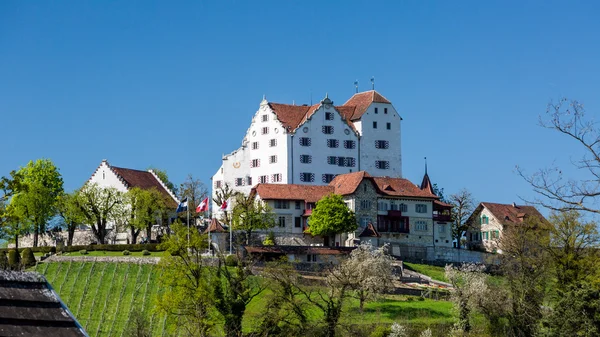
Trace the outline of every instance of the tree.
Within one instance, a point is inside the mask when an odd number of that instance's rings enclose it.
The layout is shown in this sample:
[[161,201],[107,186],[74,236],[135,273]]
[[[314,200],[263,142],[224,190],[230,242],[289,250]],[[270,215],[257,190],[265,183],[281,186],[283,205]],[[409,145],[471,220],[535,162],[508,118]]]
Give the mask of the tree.
[[74,233],[77,227],[78,226],[84,224],[85,218],[81,210],[78,205],[77,200],[77,195],[74,191],[73,193],[63,193],[57,197],[57,210],[59,215],[63,220],[64,226],[66,229],[68,234],[67,241],[67,246],[71,246],[73,242]]
[[151,166],[147,169],[153,171],[156,175],[163,183],[166,187],[176,195],[178,194],[178,190],[176,186],[171,182],[166,171],[161,169],[157,168]]
[[237,230],[241,230],[245,232],[246,240],[246,244],[250,244],[252,231],[257,230],[263,230],[271,228],[275,226],[275,216],[276,216],[268,205],[260,200],[256,200],[253,196],[247,196],[242,193],[237,193],[235,200],[236,200],[234,209],[233,207],[232,221],[233,229]]
[[347,268],[348,272],[343,274],[349,275],[353,275],[350,281],[353,283],[351,287],[355,293],[355,297],[359,299],[359,307],[361,312],[363,311],[365,302],[372,299],[386,290],[392,287],[394,278],[392,272],[392,263],[394,259],[385,253],[387,246],[383,246],[376,249],[373,248],[370,243],[365,244],[363,243],[351,252],[350,257],[341,264],[341,268]]
[[33,246],[37,248],[39,234],[45,232],[47,223],[56,213],[56,204],[57,198],[63,191],[63,181],[57,167],[48,159],[39,159],[35,161],[31,161],[24,167],[20,168],[17,172],[20,179],[20,184],[18,189],[11,199],[10,203],[14,213],[23,221],[31,223],[33,230],[34,237]]
[[9,203],[11,199],[18,191],[22,189],[22,175],[16,171],[11,171],[10,178],[4,177],[0,180],[0,187],[2,194],[0,197],[0,238],[7,240],[14,240],[15,244],[15,249],[18,249],[19,236],[24,235],[30,232],[30,227],[28,223],[21,223],[23,222],[19,215]]
[[327,236],[355,231],[358,226],[355,215],[346,205],[341,195],[331,194],[324,197],[316,203],[316,207],[312,212],[309,218],[309,222],[310,226],[309,230],[312,235]]
[[126,198],[130,207],[129,212],[130,215],[128,223],[132,240],[132,243],[136,243],[140,231],[145,230],[147,239],[151,237],[152,226],[156,224],[158,219],[165,213],[167,212],[167,207],[165,199],[162,193],[155,188],[147,189],[141,189],[136,187],[129,190],[126,195]]
[[[229,200],[230,202],[232,197],[236,194],[226,182],[224,186],[216,190],[215,195],[213,202],[217,205],[223,205],[223,203]],[[228,225],[230,224],[230,220],[227,212],[225,211],[220,219],[218,220]],[[215,211],[213,209],[213,214]]]
[[445,197],[444,192],[444,188],[440,188],[437,184],[438,183],[434,183],[432,187],[434,194],[440,198],[440,201],[445,202],[447,202],[447,200]]
[[451,300],[459,314],[457,325],[460,330],[468,333],[471,329],[471,324],[470,319],[473,308],[473,304],[476,303],[476,297],[486,289],[485,276],[483,273],[483,266],[472,264],[464,264],[459,267],[455,267],[451,265],[446,265],[445,270],[446,279],[452,284],[451,295]]
[[[211,290],[208,275],[208,270],[201,256],[208,246],[207,238],[196,231],[189,232],[187,227],[178,222],[172,225],[172,232],[159,247],[169,253],[162,258],[159,265],[162,270],[160,281],[164,291],[159,295],[157,305],[158,310],[178,318],[181,326],[186,330],[189,336],[208,336],[213,324],[214,318],[211,317],[210,303],[211,299]],[[190,236],[188,244],[188,232]]]
[[552,336],[568,337],[573,336],[591,337],[600,335],[600,290],[595,286],[585,281],[571,286],[567,290],[563,291],[553,307],[552,311],[545,321],[548,327],[547,335]]
[[546,111],[547,119],[540,118],[540,126],[558,132],[574,142],[584,154],[577,160],[571,160],[577,178],[567,178],[560,167],[552,166],[545,169],[541,169],[531,175],[526,174],[522,168],[517,167],[518,174],[531,185],[540,198],[529,202],[557,211],[582,211],[600,214],[599,202],[600,192],[600,129],[595,121],[586,119],[585,110],[582,103],[564,98],[557,103],[549,103]]
[[462,189],[457,193],[450,196],[448,202],[453,205],[452,212],[452,232],[453,238],[457,240],[457,247],[461,249],[461,238],[463,233],[469,229],[469,225],[466,221],[473,212],[475,208],[475,204],[471,194],[467,189]]
[[116,223],[118,219],[122,218],[124,213],[123,193],[112,187],[100,187],[96,184],[90,184],[88,183],[76,192],[76,202],[83,215],[87,223],[91,226],[92,232],[100,244],[106,244],[106,237],[108,233],[107,226],[110,222]]
[[196,206],[208,195],[208,191],[205,185],[198,179],[194,179],[193,174],[188,174],[184,182],[180,185],[179,190],[179,198],[182,199],[186,197],[188,198],[188,207],[190,214],[191,218],[197,217]]

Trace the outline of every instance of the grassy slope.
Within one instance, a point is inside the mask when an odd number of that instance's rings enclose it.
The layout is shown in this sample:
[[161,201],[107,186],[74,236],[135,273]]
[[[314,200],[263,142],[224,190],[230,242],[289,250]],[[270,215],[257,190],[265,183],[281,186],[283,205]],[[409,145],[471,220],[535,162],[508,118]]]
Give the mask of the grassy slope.
[[[166,320],[164,316],[153,312],[155,298],[161,289],[158,283],[158,266],[121,263],[87,262],[58,262],[40,264],[35,267],[37,271],[44,274],[78,320],[86,329],[90,336],[121,336],[133,311],[137,310],[147,317],[152,329],[152,336],[175,336],[181,334],[177,330],[177,321]],[[366,304],[364,313],[359,313],[357,300],[350,300],[346,309],[347,314],[343,320],[343,324],[390,324],[395,321],[407,324],[418,324],[423,326],[436,325],[449,325],[454,322],[450,302],[428,300],[418,301],[414,298],[403,296],[390,295],[380,300]],[[259,314],[269,300],[269,294],[266,290],[249,304],[244,321],[244,327],[248,332],[255,323]],[[313,317],[319,317],[320,313],[313,311]]]
[[420,264],[404,262],[403,264],[405,268],[412,270],[430,277],[435,280],[446,282],[448,282],[445,276],[445,272],[444,267],[435,266],[423,264]]

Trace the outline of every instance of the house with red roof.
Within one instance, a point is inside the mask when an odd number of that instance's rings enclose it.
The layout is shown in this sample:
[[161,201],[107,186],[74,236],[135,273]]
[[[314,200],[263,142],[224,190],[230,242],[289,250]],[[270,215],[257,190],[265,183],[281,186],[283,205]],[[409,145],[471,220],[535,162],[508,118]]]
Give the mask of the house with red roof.
[[471,247],[480,247],[489,252],[502,252],[501,241],[503,231],[512,226],[518,226],[527,225],[527,221],[538,221],[547,225],[548,222],[540,212],[533,206],[510,204],[505,204],[486,202],[481,202],[471,215],[467,221],[470,227],[466,234],[467,244]]
[[[342,105],[335,105],[328,95],[318,103],[313,105],[299,105],[270,102],[264,97],[252,119],[244,137],[240,148],[222,157],[222,164],[212,178],[213,197],[217,190],[227,184],[234,190],[248,194],[256,184],[291,184],[325,186],[331,182],[337,175],[360,171],[367,171],[379,176],[402,177],[401,146],[401,117],[389,100],[375,90],[355,94]],[[218,210],[218,205],[213,205],[213,210]]]
[[[317,243],[334,246],[352,246],[361,240],[370,241],[373,245],[394,244],[408,244],[422,246],[437,246],[452,247],[450,221],[451,206],[439,201],[439,197],[434,192],[427,173],[420,187],[406,179],[387,177],[375,177],[364,171],[337,175],[328,185],[317,186],[294,184],[257,184],[250,193],[268,204],[276,214],[278,225],[273,229],[278,244],[289,245],[293,244],[306,245]],[[332,193],[342,195],[348,207],[355,213],[359,227],[355,233],[346,233],[334,236],[333,242],[326,242],[325,238],[313,238],[310,234],[310,226],[309,217],[321,198]]]

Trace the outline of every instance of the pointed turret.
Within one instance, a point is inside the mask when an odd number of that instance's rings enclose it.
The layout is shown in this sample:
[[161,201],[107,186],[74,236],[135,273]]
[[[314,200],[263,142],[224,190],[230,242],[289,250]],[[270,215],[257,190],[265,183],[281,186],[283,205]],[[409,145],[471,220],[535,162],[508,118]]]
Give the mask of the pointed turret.
[[428,175],[426,157],[425,158],[425,172],[420,188],[422,190],[426,190],[435,195],[433,188],[433,186]]

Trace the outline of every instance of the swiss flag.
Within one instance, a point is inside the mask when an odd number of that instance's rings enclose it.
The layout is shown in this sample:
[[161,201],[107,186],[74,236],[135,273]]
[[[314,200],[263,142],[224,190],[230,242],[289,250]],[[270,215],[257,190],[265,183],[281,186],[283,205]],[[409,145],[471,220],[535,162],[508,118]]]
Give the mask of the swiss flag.
[[229,199],[228,199],[224,201],[223,202],[220,208],[222,210],[228,210],[230,209],[229,204]]
[[205,211],[208,211],[209,209],[208,201],[208,197],[207,197],[197,206],[196,211],[197,213]]

